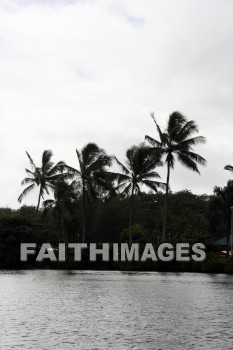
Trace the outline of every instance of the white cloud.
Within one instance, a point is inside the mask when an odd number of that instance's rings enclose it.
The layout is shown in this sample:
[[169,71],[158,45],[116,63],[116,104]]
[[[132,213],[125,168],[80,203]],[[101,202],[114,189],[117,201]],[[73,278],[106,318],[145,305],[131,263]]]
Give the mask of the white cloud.
[[[155,111],[162,125],[173,110],[180,110],[189,118],[198,121],[201,132],[208,140],[207,145],[200,147],[200,152],[208,159],[208,167],[202,170],[202,177],[178,166],[172,175],[172,186],[174,190],[189,188],[196,192],[210,192],[215,184],[224,185],[228,177],[222,166],[233,161],[231,146],[233,101],[232,97],[233,75],[232,66],[233,16],[233,3],[229,0],[222,2],[216,0],[164,1],[155,0],[45,1],[20,1],[13,0],[0,2],[0,114],[1,118],[0,139],[0,151],[2,166],[0,190],[1,196],[0,206],[17,206],[17,198],[21,190],[20,183],[27,165],[25,149],[39,162],[44,149],[53,149],[55,162],[61,159],[72,165],[76,164],[75,149],[90,141],[96,142],[110,153],[114,153],[123,160],[126,148],[143,140],[145,134],[155,135],[155,129],[148,113]],[[25,202],[30,203],[37,197],[34,195]],[[166,172],[159,170],[163,177]]]

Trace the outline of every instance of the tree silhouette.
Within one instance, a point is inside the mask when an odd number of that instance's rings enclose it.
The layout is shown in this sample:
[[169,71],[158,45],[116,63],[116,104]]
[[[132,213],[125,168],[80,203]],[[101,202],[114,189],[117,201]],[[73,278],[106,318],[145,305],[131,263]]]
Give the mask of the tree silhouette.
[[80,181],[82,189],[82,210],[83,214],[82,233],[82,241],[85,242],[86,236],[86,201],[90,201],[91,198],[96,198],[101,188],[109,189],[110,187],[109,175],[106,168],[111,166],[112,158],[106,154],[104,150],[100,148],[94,143],[88,143],[80,151],[76,149],[77,156],[79,165],[79,169],[76,169],[69,166],[67,168],[71,175],[71,178],[75,179],[72,181]]
[[28,152],[26,151],[27,156],[29,160],[32,170],[26,169],[27,177],[24,178],[21,185],[29,185],[23,191],[17,200],[21,203],[24,197],[30,192],[37,186],[39,187],[39,195],[38,197],[37,212],[39,209],[41,198],[44,198],[45,193],[49,194],[49,189],[54,190],[54,184],[61,175],[61,173],[64,167],[65,163],[61,161],[54,165],[51,159],[53,155],[50,150],[45,150],[42,155],[42,163],[40,167],[37,167]]
[[166,129],[162,131],[153,114],[151,114],[159,136],[159,141],[147,135],[144,138],[149,142],[156,153],[160,152],[161,157],[165,156],[165,161],[167,166],[167,170],[166,191],[164,205],[163,230],[163,241],[166,237],[167,209],[168,203],[168,197],[170,177],[170,170],[175,166],[175,155],[181,164],[195,172],[200,173],[197,165],[199,164],[204,166],[206,164],[206,160],[198,154],[193,151],[193,146],[203,143],[207,140],[202,136],[193,137],[193,134],[198,133],[198,127],[194,120],[188,121],[180,112],[173,112],[169,117]]
[[159,174],[153,170],[157,167],[162,165],[158,153],[156,157],[153,151],[152,153],[150,148],[143,143],[138,146],[133,146],[126,151],[126,166],[124,165],[115,157],[117,163],[121,169],[122,173],[118,175],[118,188],[122,195],[130,197],[130,204],[129,227],[129,242],[131,245],[132,237],[132,231],[131,231],[133,219],[133,206],[134,196],[136,193],[141,194],[141,188],[142,184],[153,191],[157,192],[158,187],[161,188],[166,188],[164,183],[153,180],[156,178],[160,178]]
[[64,210],[68,210],[70,206],[75,200],[76,193],[75,192],[73,186],[69,185],[64,179],[64,177],[61,177],[55,182],[54,187],[54,199],[48,199],[44,201],[43,202],[43,206],[44,210],[43,212],[45,215],[52,209],[58,221],[58,229],[59,239],[61,239],[61,234],[63,230],[63,226],[62,222]]

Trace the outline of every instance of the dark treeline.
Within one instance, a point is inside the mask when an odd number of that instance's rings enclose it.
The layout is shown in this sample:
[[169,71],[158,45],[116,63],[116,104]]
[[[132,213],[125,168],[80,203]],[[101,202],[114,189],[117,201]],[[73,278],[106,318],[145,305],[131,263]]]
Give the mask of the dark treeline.
[[[121,161],[114,156],[110,155],[93,143],[89,143],[80,150],[76,150],[77,160],[77,167],[72,167],[61,161],[56,164],[52,162],[52,152],[48,150],[43,152],[41,164],[38,166],[28,152],[26,152],[30,165],[26,170],[26,175],[21,184],[26,186],[18,199],[20,203],[31,190],[38,191],[38,200],[35,207],[22,206],[19,210],[0,209],[0,266],[17,267],[19,263],[19,246],[21,242],[35,242],[39,246],[45,242],[51,243],[54,247],[60,242],[136,242],[144,243],[150,242],[156,245],[164,241],[176,242],[205,243],[209,252],[214,251],[216,247],[214,243],[218,237],[228,235],[228,253],[229,251],[229,236],[231,224],[231,207],[233,203],[233,185],[231,181],[223,188],[216,187],[212,196],[196,195],[186,190],[173,193],[169,185],[171,172],[177,161],[192,171],[199,173],[198,165],[206,165],[206,160],[194,151],[194,146],[205,141],[204,136],[196,136],[198,128],[194,121],[188,121],[181,113],[175,112],[169,116],[166,128],[162,131],[153,114],[152,117],[158,139],[145,135],[146,142],[130,147],[126,152],[125,160]],[[167,174],[165,182],[160,178],[159,171],[160,166],[166,166]],[[118,165],[118,171],[112,172],[112,164]],[[225,170],[232,171],[232,167],[228,165]]]
[[[80,242],[82,235],[82,195],[76,196],[74,201],[72,196],[62,203],[61,214],[56,206],[47,207],[37,212],[36,207],[22,206],[19,210],[0,209],[0,267],[25,267],[19,263],[20,242],[35,243],[39,246],[48,241],[55,247],[61,242]],[[214,243],[217,238],[222,236],[230,230],[224,215],[224,211],[220,212],[220,198],[217,193],[210,196],[193,194],[188,190],[173,193],[169,193],[169,209],[167,213],[168,221],[167,229],[168,235],[167,242],[188,242],[192,243],[199,242],[206,244],[208,253],[218,250]],[[98,198],[91,204],[86,213],[86,242],[128,242],[129,230],[128,224],[130,207],[130,198],[113,197],[107,200]],[[134,221],[131,229],[132,241],[142,243],[150,242],[157,246],[162,240],[164,198],[165,194],[161,192],[156,194],[142,192],[141,195],[136,195],[134,201]]]
[[[82,232],[82,197],[81,195],[73,201],[68,200],[62,203],[61,214],[58,207],[54,206],[43,208],[38,213],[35,207],[23,206],[19,209],[15,210],[8,208],[4,208],[0,209],[1,236],[5,231],[6,239],[10,239],[19,232],[31,241],[41,238],[41,242],[62,242],[81,242]],[[187,190],[174,193],[169,193],[168,226],[167,224],[168,236],[167,240],[188,241],[196,241],[204,239],[216,240],[217,238],[222,236],[229,230],[223,216],[216,217],[219,213],[219,209],[217,204],[219,197],[216,195],[196,195]],[[86,242],[124,242],[128,241],[128,225],[130,206],[130,198],[125,198],[115,197],[108,200],[96,199],[88,209],[86,213]],[[142,192],[141,195],[136,195],[134,201],[134,222],[132,226],[132,238],[134,242],[151,242],[155,243],[162,242],[163,214],[164,194],[160,192],[156,194]],[[31,233],[27,237],[27,232]],[[13,236],[7,234],[11,232]]]

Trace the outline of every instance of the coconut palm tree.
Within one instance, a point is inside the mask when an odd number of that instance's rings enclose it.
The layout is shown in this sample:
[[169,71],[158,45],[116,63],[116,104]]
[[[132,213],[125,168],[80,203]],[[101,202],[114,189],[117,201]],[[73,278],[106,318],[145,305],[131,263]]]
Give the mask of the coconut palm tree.
[[62,228],[63,230],[62,220],[63,216],[63,212],[70,207],[71,203],[75,202],[76,192],[75,194],[75,189],[67,183],[64,179],[65,178],[61,176],[55,183],[54,186],[54,199],[48,199],[44,201],[43,202],[44,214],[46,215],[47,212],[51,209],[52,209],[58,221],[58,229],[59,239],[61,238]]
[[78,157],[79,168],[77,169],[67,166],[66,169],[70,172],[71,176],[69,177],[74,178],[72,183],[79,181],[81,182],[82,192],[82,210],[83,214],[82,231],[82,241],[85,242],[86,230],[86,201],[90,201],[91,198],[96,198],[98,193],[102,187],[103,188],[110,189],[110,183],[107,168],[111,166],[112,158],[106,154],[104,150],[100,148],[94,143],[88,143],[80,151],[76,149],[77,159]]
[[153,191],[157,192],[157,188],[165,188],[165,184],[161,182],[155,181],[156,178],[160,178],[159,174],[154,170],[157,167],[162,165],[159,155],[155,156],[154,152],[151,152],[151,148],[142,143],[138,146],[133,146],[129,148],[126,152],[126,166],[124,165],[115,157],[117,163],[121,169],[122,173],[118,175],[118,190],[121,190],[122,195],[130,197],[130,204],[129,227],[129,242],[131,245],[132,237],[132,233],[131,231],[133,219],[133,209],[134,195],[138,193],[140,196],[141,192],[141,186],[143,185]]
[[49,189],[54,190],[54,185],[55,181],[59,178],[64,167],[65,163],[61,161],[54,165],[51,159],[53,155],[50,150],[45,150],[42,155],[42,163],[40,167],[37,167],[28,152],[26,151],[27,156],[29,159],[32,171],[26,168],[27,177],[24,178],[21,185],[29,185],[23,191],[17,200],[21,203],[24,197],[37,186],[39,187],[39,195],[38,197],[37,212],[39,209],[41,198],[44,198],[45,193],[49,194]]
[[174,168],[176,156],[179,162],[186,167],[200,174],[198,167],[198,165],[206,165],[206,160],[198,154],[193,151],[193,146],[201,143],[205,143],[206,139],[202,136],[194,136],[192,135],[198,132],[198,127],[195,121],[192,120],[188,121],[180,112],[173,112],[169,117],[166,129],[162,131],[153,114],[151,114],[159,136],[159,141],[147,135],[144,137],[152,146],[155,152],[159,151],[162,158],[164,155],[167,169],[166,191],[164,205],[163,230],[163,240],[166,240],[166,233],[167,211],[168,199],[170,176],[170,170]]

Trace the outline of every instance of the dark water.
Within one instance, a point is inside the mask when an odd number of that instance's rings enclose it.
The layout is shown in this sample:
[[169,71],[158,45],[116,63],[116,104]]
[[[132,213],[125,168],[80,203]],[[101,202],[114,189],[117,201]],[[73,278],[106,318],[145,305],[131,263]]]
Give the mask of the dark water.
[[233,349],[233,276],[221,275],[154,273],[134,273],[79,271],[37,271],[13,272],[0,271],[0,350],[17,349],[23,350],[31,349],[35,350],[98,349],[111,349],[116,350],[133,349],[140,350],[145,349],[162,350],[211,349]]

